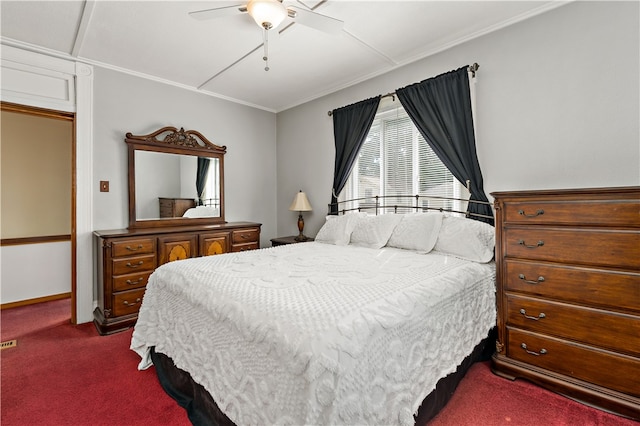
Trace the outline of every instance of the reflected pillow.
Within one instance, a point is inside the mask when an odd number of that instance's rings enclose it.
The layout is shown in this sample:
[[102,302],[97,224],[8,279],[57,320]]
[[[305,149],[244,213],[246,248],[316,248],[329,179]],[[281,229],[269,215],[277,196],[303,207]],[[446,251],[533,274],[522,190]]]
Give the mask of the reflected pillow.
[[404,215],[402,219],[395,228],[386,246],[416,251],[425,254],[431,251],[435,245],[442,225],[443,217],[442,213],[413,213]]
[[495,238],[495,228],[489,224],[475,220],[461,217],[449,216],[444,216],[441,228],[435,245],[434,250],[445,254],[449,254],[463,259],[482,263],[486,263],[492,260],[494,256]]
[[198,207],[188,209],[183,215],[183,217],[194,218],[213,217],[217,217],[220,215],[218,209],[210,206],[196,206]]
[[365,247],[378,249],[385,246],[397,224],[401,221],[403,215],[393,214],[383,214],[381,215],[367,215],[359,219],[351,235],[350,243],[354,245]]
[[335,215],[327,216],[325,223],[319,231],[315,238],[315,241],[328,244],[341,245],[347,245],[350,241],[351,234],[357,222],[362,215],[362,213],[350,213],[339,216]]

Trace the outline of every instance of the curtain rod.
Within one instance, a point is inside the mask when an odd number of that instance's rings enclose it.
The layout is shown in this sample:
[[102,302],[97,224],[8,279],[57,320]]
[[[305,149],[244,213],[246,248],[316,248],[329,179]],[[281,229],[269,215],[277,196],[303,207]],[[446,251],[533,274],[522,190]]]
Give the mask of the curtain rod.
[[[472,73],[472,78],[475,78],[476,71],[477,71],[479,67],[479,63],[475,63],[469,66],[468,67],[468,71]],[[381,100],[382,98],[391,97],[395,97],[397,92],[393,91],[395,92],[390,92],[384,95],[381,95]],[[328,116],[332,116],[333,112],[332,111],[328,111]]]

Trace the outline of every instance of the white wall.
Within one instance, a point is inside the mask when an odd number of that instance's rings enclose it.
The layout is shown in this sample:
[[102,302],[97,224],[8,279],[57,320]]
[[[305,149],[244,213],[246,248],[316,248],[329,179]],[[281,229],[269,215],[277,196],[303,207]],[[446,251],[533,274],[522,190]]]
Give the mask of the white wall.
[[[71,259],[72,251],[70,242],[57,242],[7,246],[0,247],[0,255],[2,267],[0,268],[1,296],[2,303],[9,303],[68,293],[71,291]],[[38,264],[34,268],[34,262]]]
[[327,111],[375,96],[474,62],[481,64],[476,79],[477,96],[477,149],[487,195],[492,191],[507,190],[640,185],[639,77],[640,47],[639,2],[575,2],[460,45],[392,72],[278,114],[277,120],[278,208],[278,235],[296,235],[296,213],[287,210],[296,191],[302,188],[307,194],[315,210],[305,214],[305,234],[313,236],[323,223],[333,179],[334,150],[333,125]]
[[[85,64],[63,60],[8,46],[2,45],[1,65],[2,69],[1,97],[3,101],[75,113],[75,197],[76,203],[74,228],[72,232],[72,257],[71,269],[76,275],[71,276],[72,289],[75,284],[75,304],[72,308],[72,319],[78,323],[92,321],[93,300],[92,235],[92,202],[90,181],[92,176],[91,164],[93,141],[92,127],[93,71],[92,67]],[[33,244],[16,250],[3,250],[3,257],[5,253],[19,254],[12,262],[2,262],[2,278],[20,276],[13,273],[23,268],[28,268],[41,248]],[[57,294],[57,285],[50,287],[47,281],[42,287],[50,294]],[[58,277],[67,276],[61,271],[50,272]],[[4,290],[8,281],[4,281],[1,287],[4,302]],[[55,253],[59,253],[61,245],[56,245]],[[59,263],[56,268],[65,268],[64,263]]]
[[127,147],[124,139],[127,132],[139,135],[150,133],[164,126],[182,127],[186,130],[197,130],[213,143],[227,147],[225,158],[225,217],[227,221],[252,221],[262,223],[261,246],[270,246],[269,239],[276,236],[276,161],[276,126],[275,114],[149,80],[103,68],[96,67],[94,79],[94,185],[97,189],[101,180],[110,180],[110,193],[94,192],[94,229],[119,229],[128,227]]

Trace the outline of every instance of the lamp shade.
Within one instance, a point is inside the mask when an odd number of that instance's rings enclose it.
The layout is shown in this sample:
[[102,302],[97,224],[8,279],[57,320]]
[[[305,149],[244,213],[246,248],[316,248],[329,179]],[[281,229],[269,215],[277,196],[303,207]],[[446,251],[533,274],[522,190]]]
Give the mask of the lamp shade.
[[287,16],[287,11],[280,1],[276,0],[250,0],[247,4],[247,10],[249,14],[259,26],[268,30],[269,29],[276,28]]
[[306,195],[304,192],[300,191],[296,195],[292,203],[289,208],[289,210],[294,211],[311,211],[312,208]]

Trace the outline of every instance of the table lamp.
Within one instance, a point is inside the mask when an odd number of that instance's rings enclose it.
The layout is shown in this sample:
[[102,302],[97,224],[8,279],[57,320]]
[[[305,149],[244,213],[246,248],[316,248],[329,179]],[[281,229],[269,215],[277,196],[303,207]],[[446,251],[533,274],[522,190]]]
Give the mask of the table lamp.
[[312,208],[305,193],[300,190],[296,195],[292,203],[289,208],[290,211],[299,211],[298,223],[299,235],[295,237],[295,241],[306,241],[309,239],[303,233],[304,226],[304,222],[302,212],[305,211],[311,211]]

